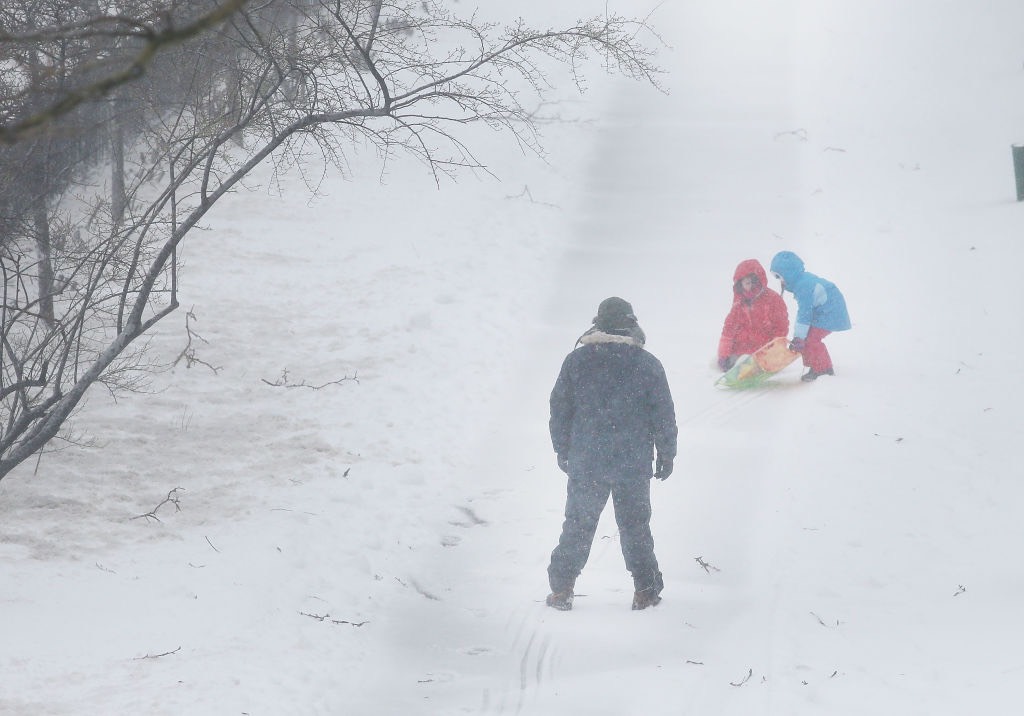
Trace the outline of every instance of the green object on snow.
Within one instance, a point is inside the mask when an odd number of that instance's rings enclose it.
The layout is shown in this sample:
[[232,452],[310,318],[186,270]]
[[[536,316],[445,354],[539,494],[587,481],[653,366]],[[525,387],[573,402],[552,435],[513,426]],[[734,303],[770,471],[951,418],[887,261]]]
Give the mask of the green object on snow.
[[1024,201],[1024,145],[1012,145],[1012,154],[1015,173],[1016,187],[1016,193],[1017,201]]

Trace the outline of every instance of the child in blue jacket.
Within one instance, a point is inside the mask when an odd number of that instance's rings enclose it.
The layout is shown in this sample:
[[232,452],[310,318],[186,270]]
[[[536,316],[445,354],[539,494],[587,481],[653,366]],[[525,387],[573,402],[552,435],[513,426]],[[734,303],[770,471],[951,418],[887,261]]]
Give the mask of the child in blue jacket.
[[822,340],[832,332],[852,328],[843,294],[833,283],[805,270],[803,260],[792,251],[783,251],[776,254],[771,261],[770,270],[774,276],[782,281],[782,290],[793,294],[798,306],[790,349],[802,353],[803,364],[810,369],[800,379],[806,382],[812,381],[823,375],[835,375],[830,355]]

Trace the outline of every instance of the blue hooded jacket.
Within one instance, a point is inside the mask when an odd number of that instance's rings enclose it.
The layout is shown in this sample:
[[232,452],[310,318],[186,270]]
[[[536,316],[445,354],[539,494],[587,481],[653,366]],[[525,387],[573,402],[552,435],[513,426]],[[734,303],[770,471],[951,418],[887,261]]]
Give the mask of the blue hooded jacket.
[[806,338],[810,327],[816,327],[829,331],[840,331],[850,329],[851,324],[843,294],[833,283],[805,270],[804,263],[800,257],[791,251],[783,251],[776,254],[771,261],[770,271],[783,279],[783,291],[790,291],[794,296],[798,305],[793,334],[793,338]]

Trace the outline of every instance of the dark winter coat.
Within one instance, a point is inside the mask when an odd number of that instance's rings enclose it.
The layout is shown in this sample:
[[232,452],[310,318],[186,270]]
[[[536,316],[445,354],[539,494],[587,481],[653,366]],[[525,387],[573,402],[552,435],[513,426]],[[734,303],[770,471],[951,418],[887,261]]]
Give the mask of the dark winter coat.
[[[767,285],[767,275],[762,265],[755,259],[748,259],[738,264],[733,277],[733,304],[725,320],[718,349],[718,359],[752,353],[776,337],[788,335],[789,327],[788,310],[781,296]],[[742,290],[739,281],[752,274],[757,280],[758,288],[748,296]]]
[[833,283],[805,270],[803,260],[793,252],[785,251],[777,253],[771,263],[770,270],[783,280],[783,289],[792,292],[798,304],[798,310],[794,326],[793,338],[806,338],[810,327],[817,327],[827,331],[840,331],[850,329],[851,324],[843,294]]
[[646,479],[652,477],[652,463],[655,453],[669,459],[675,458],[677,447],[677,429],[673,402],[664,369],[659,360],[640,346],[635,338],[591,331],[581,339],[582,345],[566,356],[550,397],[550,432],[555,453],[568,458],[570,479],[580,477],[613,480]]

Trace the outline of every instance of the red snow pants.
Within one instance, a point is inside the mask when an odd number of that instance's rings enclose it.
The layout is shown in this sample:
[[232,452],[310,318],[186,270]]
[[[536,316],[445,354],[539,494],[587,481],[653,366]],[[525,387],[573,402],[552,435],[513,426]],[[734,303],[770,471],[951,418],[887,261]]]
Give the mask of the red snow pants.
[[803,365],[819,373],[825,373],[833,368],[831,357],[822,340],[832,332],[818,327],[810,327],[805,340],[805,345],[802,355]]

